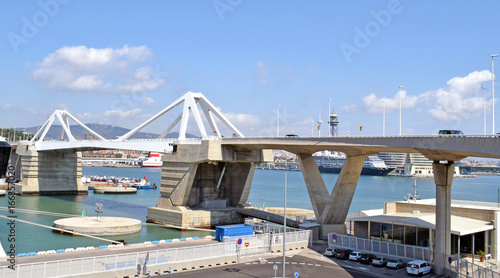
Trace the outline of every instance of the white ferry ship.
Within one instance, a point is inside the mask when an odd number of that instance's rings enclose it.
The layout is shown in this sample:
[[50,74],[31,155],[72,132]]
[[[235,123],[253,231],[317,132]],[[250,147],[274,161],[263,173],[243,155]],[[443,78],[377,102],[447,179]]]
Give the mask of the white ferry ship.
[[[323,173],[340,173],[341,170],[346,159],[346,155],[342,153],[338,152],[323,151],[313,154],[313,158],[314,158],[320,172]],[[389,168],[379,157],[375,156],[367,156],[365,160],[361,174],[362,175],[377,175],[384,176],[393,170],[393,168]]]
[[141,167],[162,167],[163,164],[161,155],[159,153],[153,152],[149,152],[149,153],[146,159],[141,161],[140,164]]

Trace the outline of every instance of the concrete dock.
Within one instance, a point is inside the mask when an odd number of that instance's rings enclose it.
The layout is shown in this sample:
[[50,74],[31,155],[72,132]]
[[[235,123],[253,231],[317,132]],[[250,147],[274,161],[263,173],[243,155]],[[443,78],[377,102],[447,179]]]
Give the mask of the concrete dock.
[[119,235],[135,233],[141,231],[141,221],[136,219],[117,217],[100,217],[99,220],[95,217],[73,217],[71,218],[65,218],[54,221],[54,227],[85,234],[102,236]]

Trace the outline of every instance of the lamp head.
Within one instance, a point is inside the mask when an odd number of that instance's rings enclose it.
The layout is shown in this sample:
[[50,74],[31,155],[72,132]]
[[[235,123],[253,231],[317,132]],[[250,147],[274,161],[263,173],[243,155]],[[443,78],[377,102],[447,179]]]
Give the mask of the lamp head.
[[491,55],[492,58],[495,57],[499,56],[499,54],[495,54]]

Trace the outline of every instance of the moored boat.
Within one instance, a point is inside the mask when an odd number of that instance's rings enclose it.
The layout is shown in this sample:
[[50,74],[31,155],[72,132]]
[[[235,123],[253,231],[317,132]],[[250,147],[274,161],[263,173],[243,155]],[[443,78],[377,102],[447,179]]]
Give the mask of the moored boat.
[[[346,158],[345,154],[341,153],[325,151],[323,152],[315,153],[313,156],[320,172],[323,173],[340,173],[345,162]],[[393,168],[389,168],[379,157],[375,156],[369,156],[365,158],[361,175],[369,175],[384,176],[393,170]]]
[[141,167],[162,167],[163,164],[162,159],[160,154],[155,152],[149,152],[149,153],[146,159],[139,162]]

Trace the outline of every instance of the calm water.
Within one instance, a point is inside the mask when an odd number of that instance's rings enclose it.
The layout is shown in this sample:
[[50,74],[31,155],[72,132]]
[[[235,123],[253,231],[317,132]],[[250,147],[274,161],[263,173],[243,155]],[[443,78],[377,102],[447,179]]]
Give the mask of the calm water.
[[[138,219],[145,222],[147,215],[147,208],[156,206],[159,195],[159,190],[139,190],[136,195],[108,195],[98,194],[94,195],[91,190],[87,196],[16,196],[16,208],[63,213],[78,216],[85,210],[88,217],[94,216],[94,205],[102,199],[104,206],[104,216],[128,217]],[[413,190],[412,186],[413,180],[409,178],[395,177],[361,176],[350,209],[350,213],[363,209],[382,208],[383,202],[400,200]],[[16,228],[16,253],[73,247],[98,246],[106,243],[102,241],[53,233],[49,229],[18,222]],[[255,205],[276,206],[283,206],[284,171],[256,170],[250,196],[250,202]],[[497,202],[500,177],[496,176],[479,176],[473,179],[469,178],[455,179],[452,189],[452,199]],[[146,241],[191,236],[204,236],[211,233],[195,231],[181,231],[143,224],[141,233],[130,235],[111,237],[106,237],[112,239],[123,239],[130,243],[137,243]],[[137,178],[144,176],[152,183],[160,184],[160,169],[136,168],[128,168],[91,167],[83,169],[83,175],[101,175]],[[312,209],[301,172],[292,172],[288,171],[287,176],[288,207]],[[54,220],[64,217],[22,213],[18,211],[16,216],[20,219],[51,226]],[[422,198],[435,198],[435,185],[432,178],[418,180],[418,192]],[[7,220],[0,218],[0,240],[5,250],[8,245],[7,239],[8,233]],[[338,176],[337,174],[322,174],[330,193]],[[7,207],[7,198],[0,196],[0,207]],[[4,211],[0,211],[3,216],[8,214]]]

